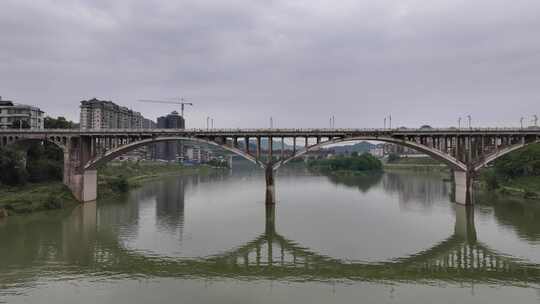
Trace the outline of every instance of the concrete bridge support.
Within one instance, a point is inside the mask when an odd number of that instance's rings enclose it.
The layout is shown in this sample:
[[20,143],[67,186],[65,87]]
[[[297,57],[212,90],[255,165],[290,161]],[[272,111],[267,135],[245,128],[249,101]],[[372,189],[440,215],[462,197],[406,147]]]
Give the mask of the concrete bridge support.
[[468,206],[456,205],[455,208],[456,219],[455,224],[455,235],[460,237],[464,240],[471,244],[476,243],[477,237],[475,225],[474,220],[474,206]]
[[472,186],[471,179],[472,181],[471,173],[467,171],[459,171],[455,170],[453,171],[454,187],[454,201],[459,204],[464,205],[472,205]]
[[265,169],[266,189],[266,194],[265,201],[266,205],[274,205],[276,201],[275,194],[275,187],[274,170],[272,165],[267,165]]
[[85,170],[84,166],[90,158],[92,154],[92,150],[93,146],[91,142],[86,142],[78,138],[73,138],[68,142],[64,151],[64,167],[63,182],[71,191],[77,200],[84,202],[89,202],[97,200],[97,170]]

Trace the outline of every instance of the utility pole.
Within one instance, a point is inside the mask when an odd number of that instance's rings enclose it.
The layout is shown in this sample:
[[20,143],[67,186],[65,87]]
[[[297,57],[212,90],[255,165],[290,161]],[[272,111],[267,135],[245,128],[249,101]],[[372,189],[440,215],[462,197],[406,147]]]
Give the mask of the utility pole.
[[458,129],[461,129],[461,122],[462,118],[460,116],[458,119]]
[[389,115],[389,127],[391,130],[392,126],[392,117],[393,116]]
[[270,117],[270,129],[273,129],[273,119],[274,118]]

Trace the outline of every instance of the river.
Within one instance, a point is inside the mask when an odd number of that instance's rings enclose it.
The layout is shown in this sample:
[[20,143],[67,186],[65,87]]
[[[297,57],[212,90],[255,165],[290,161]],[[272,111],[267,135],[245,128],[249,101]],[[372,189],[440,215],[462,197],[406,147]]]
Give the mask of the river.
[[312,173],[302,169],[283,168],[276,177],[276,207],[265,206],[264,176],[257,170],[236,170],[201,176],[176,176],[148,182],[122,197],[81,205],[73,209],[0,219],[0,303],[329,303],[540,303],[540,202],[504,199],[487,194],[477,196],[474,208],[466,208],[450,203],[452,186],[436,173],[390,173],[360,177],[335,178]]

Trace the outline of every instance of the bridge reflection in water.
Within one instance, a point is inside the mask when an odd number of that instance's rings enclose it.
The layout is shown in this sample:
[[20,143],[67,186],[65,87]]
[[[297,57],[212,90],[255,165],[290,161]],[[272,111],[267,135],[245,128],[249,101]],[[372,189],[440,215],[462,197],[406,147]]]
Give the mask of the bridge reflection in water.
[[[78,272],[85,269],[90,273],[100,274],[104,272],[132,276],[224,278],[229,277],[244,279],[274,279],[296,281],[314,280],[321,281],[343,280],[362,281],[428,282],[433,281],[458,282],[469,281],[489,283],[502,281],[511,283],[534,284],[540,283],[540,272],[538,265],[530,264],[494,251],[478,240],[475,229],[473,208],[455,205],[455,225],[451,236],[430,248],[411,256],[375,263],[341,260],[319,254],[280,234],[276,226],[276,207],[271,205],[267,206],[264,222],[264,229],[258,237],[230,251],[204,258],[176,258],[148,255],[123,247],[111,231],[97,229],[96,207],[94,203],[79,206],[64,227],[72,238],[78,238],[77,244],[85,243],[94,248],[64,247],[64,253],[77,259],[66,259],[77,266]],[[67,266],[63,271],[70,270]],[[63,244],[70,244],[68,240]]]
[[[32,223],[30,218],[8,218],[16,223],[0,227],[0,239],[7,240],[0,248],[0,290],[37,281],[43,273],[58,273],[67,278],[82,274],[99,277],[105,274],[109,277],[135,277],[234,278],[248,280],[264,279],[294,281],[333,281],[337,280],[429,283],[434,282],[472,282],[479,283],[540,284],[540,272],[539,265],[520,260],[491,249],[478,239],[474,221],[474,208],[454,204],[455,220],[454,226],[449,228],[451,235],[430,248],[413,255],[374,263],[338,259],[320,254],[281,234],[276,224],[276,205],[266,205],[265,218],[261,218],[261,234],[242,245],[225,252],[210,256],[197,258],[180,258],[146,253],[131,249],[124,245],[123,237],[133,235],[135,231],[118,230],[118,223],[129,221],[136,222],[140,215],[139,206],[131,201],[114,210],[115,205],[101,205],[99,211],[94,202],[77,206],[69,216],[59,215],[57,219],[49,216],[39,217],[39,223]],[[157,185],[164,188],[156,192],[142,189],[133,193],[139,202],[159,192],[156,202],[157,214],[161,219],[158,224],[165,229],[182,229],[184,218],[184,195],[187,182],[192,183],[205,182],[204,178],[195,177],[191,180],[177,179],[169,181],[175,185]],[[388,176],[378,180],[388,187],[396,187],[393,178]],[[519,218],[512,222],[512,217],[502,219],[507,223],[523,223]],[[10,234],[19,238],[9,238]]]

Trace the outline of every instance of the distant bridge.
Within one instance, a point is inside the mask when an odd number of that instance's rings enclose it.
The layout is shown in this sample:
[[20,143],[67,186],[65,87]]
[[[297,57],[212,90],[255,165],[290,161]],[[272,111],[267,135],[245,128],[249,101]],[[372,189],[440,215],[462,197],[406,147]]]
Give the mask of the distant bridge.
[[[258,165],[266,171],[267,196],[274,197],[274,171],[284,164],[307,153],[332,144],[363,140],[371,140],[392,143],[408,147],[430,156],[446,164],[453,170],[456,189],[455,201],[462,204],[470,204],[471,179],[481,168],[502,156],[531,144],[540,142],[540,128],[471,128],[463,129],[452,128],[436,129],[430,128],[414,129],[400,128],[398,129],[111,129],[89,130],[18,130],[14,129],[0,130],[0,146],[15,144],[23,145],[33,141],[46,141],[54,143],[64,151],[64,182],[81,202],[92,201],[97,198],[97,171],[100,166],[134,149],[159,142],[182,140],[210,144],[239,155]],[[264,151],[261,144],[262,140],[267,140],[268,148]],[[250,149],[250,142],[255,142],[255,150]]]

